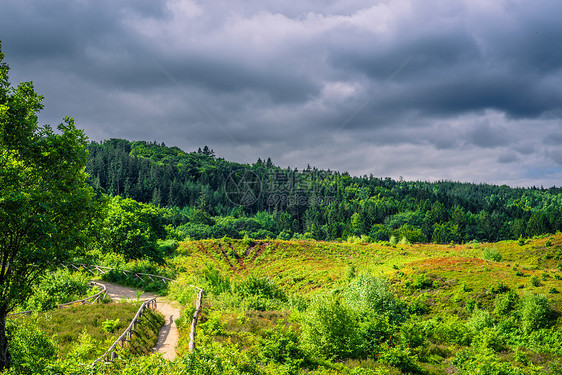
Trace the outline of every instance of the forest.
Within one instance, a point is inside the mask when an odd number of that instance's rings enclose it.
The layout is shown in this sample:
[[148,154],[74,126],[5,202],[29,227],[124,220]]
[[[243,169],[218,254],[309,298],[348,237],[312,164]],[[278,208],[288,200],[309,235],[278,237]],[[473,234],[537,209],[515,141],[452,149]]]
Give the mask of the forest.
[[[276,167],[269,158],[250,165],[230,162],[218,157],[206,146],[196,152],[184,152],[178,148],[152,142],[111,139],[100,143],[91,142],[88,146],[89,153],[86,168],[89,182],[98,194],[117,195],[167,210],[169,223],[190,239],[215,238],[267,238],[291,239],[310,238],[318,240],[346,240],[352,237],[363,238],[363,242],[404,240],[413,243],[463,243],[471,241],[494,241],[524,238],[562,230],[562,197],[560,188],[526,188],[446,181],[431,182],[395,180],[370,176],[359,176],[308,167],[304,170]],[[244,181],[244,185],[236,185],[236,181]]]

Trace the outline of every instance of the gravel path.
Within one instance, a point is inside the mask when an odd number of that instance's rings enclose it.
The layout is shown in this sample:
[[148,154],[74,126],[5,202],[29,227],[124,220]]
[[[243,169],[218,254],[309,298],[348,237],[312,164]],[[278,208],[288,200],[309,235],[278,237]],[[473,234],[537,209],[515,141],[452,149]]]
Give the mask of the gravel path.
[[[163,297],[157,297],[157,309],[165,316],[165,323],[159,333],[158,341],[152,352],[162,353],[164,359],[174,359],[176,356],[176,346],[179,339],[176,321],[180,316],[179,304],[177,302],[168,300]],[[117,301],[124,299],[137,299],[137,294],[138,290],[136,289],[115,284],[104,281],[96,281],[106,286],[108,291],[108,295],[112,300]],[[158,296],[150,293],[142,293],[140,298],[142,300]]]

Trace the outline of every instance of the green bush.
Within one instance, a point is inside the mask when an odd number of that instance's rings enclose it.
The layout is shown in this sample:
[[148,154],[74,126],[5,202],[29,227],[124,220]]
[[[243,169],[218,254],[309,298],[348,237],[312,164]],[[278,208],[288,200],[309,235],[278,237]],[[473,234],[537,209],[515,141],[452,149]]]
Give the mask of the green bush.
[[73,301],[87,296],[90,286],[88,285],[89,277],[86,273],[78,272],[72,273],[65,269],[60,269],[52,273],[48,273],[44,275],[39,283],[34,286],[32,294],[23,308],[23,310],[44,311],[55,308],[59,304]]
[[512,365],[507,362],[501,362],[492,349],[488,348],[472,348],[459,351],[453,360],[453,363],[456,368],[460,370],[459,374],[471,374],[494,375],[525,375],[525,372],[521,369]]
[[498,316],[507,316],[510,312],[514,310],[519,300],[519,297],[515,291],[509,291],[509,292],[502,294],[497,295],[495,299],[494,306],[494,313]]
[[344,293],[344,297],[348,304],[350,306],[360,314],[370,311],[379,314],[388,316],[393,321],[398,321],[405,320],[402,312],[404,306],[394,296],[390,290],[387,281],[381,278],[376,278],[369,275],[362,274],[353,279],[349,284]]
[[416,356],[412,353],[410,348],[400,346],[392,347],[385,344],[379,354],[379,361],[384,364],[397,368],[408,373],[422,373],[420,366],[416,362]]
[[474,335],[472,342],[472,347],[483,348],[489,348],[495,351],[495,352],[499,352],[505,349],[504,339],[499,332],[495,329],[488,327],[484,327]]
[[287,297],[284,291],[277,286],[270,278],[264,277],[259,277],[254,275],[250,275],[244,280],[234,285],[234,294],[240,296],[244,301],[247,309],[252,310],[264,311],[269,310],[274,310],[280,308],[279,303],[287,301]]
[[324,298],[319,298],[311,304],[303,318],[302,325],[302,343],[304,350],[314,356],[319,356],[325,358],[341,359],[354,357],[358,351],[361,341],[357,316],[347,304],[332,297],[326,297]]
[[281,231],[277,237],[277,239],[281,240],[288,241],[291,239],[291,233],[287,231]]
[[296,331],[283,325],[279,325],[271,329],[266,330],[263,335],[259,340],[257,344],[258,353],[260,360],[267,364],[272,362],[278,364],[283,365],[284,369],[284,373],[291,374],[296,374],[301,364],[305,359],[305,355],[299,344],[299,336]]
[[495,322],[493,316],[486,310],[475,308],[471,316],[468,320],[466,324],[472,331],[474,335],[481,331],[485,328],[492,328]]
[[165,256],[169,256],[173,254],[175,250],[179,247],[179,244],[177,240],[171,239],[167,239],[169,240],[159,240],[157,241],[158,247],[158,252],[163,255]]
[[535,287],[539,287],[541,284],[539,279],[536,275],[532,275],[530,279],[530,284]]
[[266,277],[261,277],[253,275],[249,275],[246,279],[240,282],[235,285],[235,291],[236,293],[245,297],[250,296],[262,296],[268,298],[286,300],[286,295],[270,278]]
[[46,366],[56,357],[57,351],[57,343],[46,335],[42,330],[38,328],[34,319],[17,319],[17,322],[8,318],[7,323],[6,331],[12,358],[12,365],[11,372],[15,374],[41,374],[46,373]]
[[[378,351],[381,344],[390,340],[397,331],[396,326],[390,323],[388,316],[377,314],[371,311],[367,312],[358,313],[360,344],[357,351],[357,356],[368,356]],[[412,339],[410,336],[406,339]]]
[[521,303],[520,312],[523,330],[527,333],[542,328],[547,327],[552,316],[552,311],[546,296],[542,295],[532,295],[524,298]]
[[105,319],[105,320],[101,322],[101,324],[103,328],[106,332],[113,333],[118,325],[120,321],[120,319],[111,320],[109,319]]
[[460,345],[467,346],[471,343],[473,335],[473,331],[468,325],[461,321],[456,317],[452,317],[442,322],[437,322],[432,326],[425,330],[430,335],[431,335],[440,342],[449,343],[454,343]]
[[483,259],[484,259],[497,262],[501,262],[503,258],[501,254],[497,249],[493,248],[485,248],[483,252]]
[[414,280],[411,284],[411,286],[415,289],[430,289],[434,287],[434,282],[424,274],[419,274]]
[[230,278],[222,276],[220,272],[216,269],[212,267],[208,267],[201,271],[201,278],[205,285],[204,289],[209,293],[216,295],[220,295],[221,293],[230,292],[231,288]]
[[400,337],[399,342],[403,347],[414,348],[425,346],[427,343],[426,339],[426,335],[424,331],[423,326],[420,322],[414,321],[408,321],[400,326]]

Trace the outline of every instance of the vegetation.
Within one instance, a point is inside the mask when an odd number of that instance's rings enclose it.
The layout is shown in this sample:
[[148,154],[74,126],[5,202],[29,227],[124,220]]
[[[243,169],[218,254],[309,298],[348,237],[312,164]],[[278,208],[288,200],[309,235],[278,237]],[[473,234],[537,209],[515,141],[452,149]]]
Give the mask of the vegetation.
[[[460,243],[472,241],[496,241],[535,236],[562,230],[562,197],[560,188],[523,188],[442,181],[433,183],[397,181],[370,176],[352,177],[345,173],[319,170],[310,167],[302,171],[278,168],[269,159],[246,166],[215,157],[213,150],[206,149],[188,153],[177,148],[149,142],[112,139],[101,143],[90,142],[87,169],[90,182],[97,192],[120,196],[167,209],[166,223],[177,227],[181,238],[199,239],[228,237],[265,239],[266,237],[284,239],[313,238],[317,240],[345,240],[353,236],[370,241],[388,241],[392,238],[413,243]],[[232,184],[242,178],[251,183],[240,185]]]
[[[268,159],[249,166],[218,159],[209,147],[190,153],[161,144],[114,139],[90,145],[68,117],[56,133],[49,127],[36,125],[42,99],[28,82],[11,88],[6,64],[0,64],[0,372],[4,374],[316,374],[562,374],[562,297],[559,292],[562,269],[562,200],[561,188],[522,188],[441,181],[436,183],[397,181],[307,168],[303,171],[279,168]],[[93,263],[117,269],[102,275],[105,279],[167,294],[181,304],[179,356],[174,362],[147,355],[163,319],[149,312],[128,348],[118,351],[114,362],[93,367],[86,365],[105,350],[136,311],[135,304],[111,304],[50,310],[57,304],[89,293],[86,275],[58,270],[59,265],[68,261]],[[193,284],[204,288],[206,292],[195,352],[188,351],[188,335],[196,294]],[[130,278],[123,271],[157,274],[178,280],[170,285],[157,280]],[[35,315],[4,319],[13,309],[44,311]]]
[[[50,311],[46,313],[15,317],[8,320],[8,336],[12,344],[13,360],[13,366],[8,374],[43,374],[49,371],[71,373],[72,368],[86,369],[90,363],[103,354],[127,326],[138,310],[140,304],[134,303],[110,303],[112,304],[83,305],[75,307]],[[165,320],[160,314],[149,310],[140,322],[137,329],[127,349],[128,354],[143,355],[150,353],[158,338],[158,333]]]
[[83,241],[83,230],[86,224],[93,190],[85,183],[86,139],[84,133],[76,128],[72,119],[68,117],[58,127],[58,135],[49,125],[41,126],[37,125],[37,114],[42,108],[42,97],[35,92],[32,83],[26,81],[15,87],[11,86],[8,79],[8,66],[2,62],[4,56],[0,51],[0,223],[0,311],[0,370],[10,367],[11,359],[5,336],[5,325],[6,315],[24,301],[31,292],[31,286],[51,265],[67,261]]
[[[180,296],[181,284],[194,283],[207,289],[205,314],[200,327],[199,351],[191,357],[197,362],[210,352],[218,358],[212,364],[223,363],[222,358],[236,358],[236,364],[229,368],[230,373],[283,374],[312,373],[351,374],[443,374],[447,373],[520,374],[557,373],[562,360],[561,297],[549,291],[562,275],[562,264],[550,257],[541,256],[547,240],[554,249],[562,249],[562,234],[546,238],[532,240],[522,247],[512,240],[493,244],[447,245],[408,245],[332,243],[309,241],[249,241],[228,239],[184,242],[180,244],[174,259],[168,261],[182,274],[193,276],[181,279],[177,291],[171,290],[172,295]],[[170,368],[171,373],[213,373],[209,366],[202,371],[177,360]],[[539,286],[520,282],[537,274],[541,281]],[[502,255],[502,259],[484,259],[490,248]],[[260,285],[240,294],[235,285]],[[179,350],[184,352],[187,344],[183,342]],[[183,298],[189,306],[193,299]],[[523,276],[518,276],[516,270],[522,270]]]

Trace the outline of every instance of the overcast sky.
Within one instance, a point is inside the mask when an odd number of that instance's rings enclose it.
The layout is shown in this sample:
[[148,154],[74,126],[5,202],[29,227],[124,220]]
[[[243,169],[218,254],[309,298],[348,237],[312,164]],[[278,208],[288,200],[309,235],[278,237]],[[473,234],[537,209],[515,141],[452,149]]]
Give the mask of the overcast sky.
[[558,0],[377,1],[279,0],[231,0],[227,1],[151,0],[3,0],[0,13],[0,36],[13,83],[31,80],[45,99],[39,122],[55,125],[70,114],[92,140],[122,138],[162,142],[191,151],[208,144],[220,157],[239,162],[253,162],[270,156],[276,165],[303,168],[308,164],[322,168],[383,177],[429,180],[445,179],[522,186],[562,186],[562,3]]

